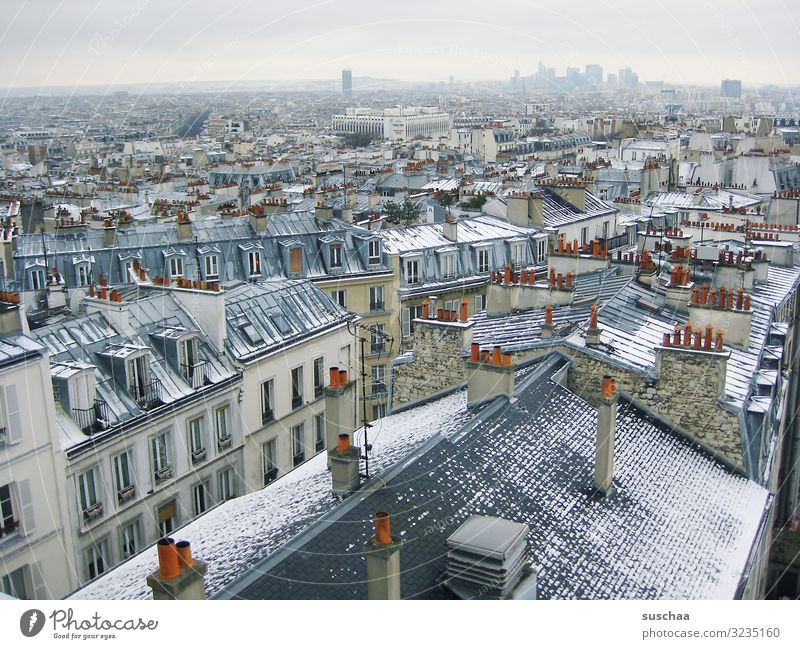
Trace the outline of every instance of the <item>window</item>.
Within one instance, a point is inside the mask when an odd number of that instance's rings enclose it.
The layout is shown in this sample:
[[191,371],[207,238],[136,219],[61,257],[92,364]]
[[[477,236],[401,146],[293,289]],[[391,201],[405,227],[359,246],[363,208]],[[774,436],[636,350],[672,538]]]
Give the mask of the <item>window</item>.
[[248,251],[248,268],[249,276],[261,275],[260,255],[259,251],[255,250]]
[[303,270],[302,249],[299,247],[294,247],[289,250],[289,272],[295,274],[302,274]]
[[194,516],[199,516],[207,510],[211,503],[210,489],[207,481],[195,485],[192,490],[193,502],[193,508]]
[[20,600],[27,599],[32,599],[28,593],[27,582],[25,575],[25,566],[15,570],[7,575],[3,576],[0,582],[0,590],[4,593]]
[[537,262],[540,263],[544,261],[547,257],[547,240],[543,239],[537,240]]
[[386,365],[376,365],[371,368],[372,384],[372,394],[379,394],[386,391],[385,376]]
[[370,311],[381,311],[385,310],[384,295],[384,287],[381,285],[370,287],[369,291],[370,307]]
[[381,244],[380,240],[376,239],[371,239],[368,243],[368,264],[370,265],[379,264],[381,260]]
[[121,555],[123,559],[135,555],[140,547],[142,542],[141,537],[141,529],[139,519],[127,523],[120,528],[120,541]]
[[451,278],[455,277],[456,271],[456,255],[451,253],[447,254],[442,254],[440,257],[441,273],[443,278]]
[[346,297],[346,290],[335,290],[331,292],[331,298],[336,302],[342,307],[346,309],[347,308]]
[[150,440],[150,445],[151,463],[156,484],[158,484],[172,477],[172,469],[169,462],[167,431],[154,435]]
[[478,313],[486,308],[486,297],[485,293],[480,295],[476,295],[474,299],[474,307],[475,313]]
[[270,379],[261,383],[261,401],[262,425],[274,419],[274,379]]
[[102,506],[99,501],[96,468],[92,468],[78,476],[78,484],[80,508],[83,512],[84,520],[87,523],[95,519],[102,514]]
[[89,266],[81,264],[77,266],[77,277],[79,286],[88,286],[90,282],[90,271]]
[[15,516],[11,488],[10,484],[0,486],[0,511],[2,515],[2,528],[0,531],[4,535],[12,534],[17,528],[18,524],[18,520]]
[[301,366],[291,370],[291,379],[292,399],[291,404],[293,410],[302,406],[303,402],[303,368]]
[[218,263],[218,255],[208,255],[204,259],[205,280],[217,279],[219,278]]
[[132,282],[132,272],[134,277],[136,276],[133,265],[133,259],[123,261],[123,283]]
[[169,258],[169,271],[170,277],[178,277],[183,276],[183,261],[181,257],[174,256]]
[[604,240],[608,238],[609,228],[609,221],[604,221],[602,224],[602,237]]
[[217,444],[219,450],[225,450],[231,446],[231,435],[229,431],[229,407],[227,406],[216,409],[214,413],[215,427],[215,432]]
[[314,395],[318,397],[322,396],[324,383],[324,357],[319,357],[314,360],[313,365]]
[[525,242],[512,242],[510,247],[511,251],[511,261],[514,267],[517,268],[522,267],[526,262],[525,247],[526,249]]
[[278,473],[277,460],[277,441],[275,437],[266,442],[262,446],[262,456],[264,483],[265,486],[275,479]]
[[104,539],[93,545],[88,548],[85,553],[88,578],[93,579],[106,571],[109,565],[108,560],[109,556],[108,543],[108,539]]
[[588,226],[586,227],[582,227],[581,230],[581,244],[584,245],[588,243]]
[[330,255],[330,265],[331,269],[342,269],[342,246],[338,244],[336,245],[331,245],[329,249]]
[[236,489],[234,476],[232,469],[226,469],[218,473],[218,490],[219,500],[222,502],[236,497]]
[[386,404],[381,403],[377,404],[372,404],[372,416],[373,420],[380,419],[386,415]]
[[414,284],[419,283],[419,260],[415,259],[411,260],[406,260],[405,267],[405,278],[407,284]]
[[44,270],[40,269],[32,269],[30,273],[31,286],[32,290],[39,290],[45,288],[45,275]]
[[293,467],[295,467],[302,463],[305,459],[304,438],[304,424],[301,423],[291,428],[292,450],[292,457]]
[[196,418],[188,421],[189,446],[192,464],[196,464],[206,459],[206,453],[203,426],[203,418]]
[[477,250],[477,272],[488,272],[490,267],[490,250],[487,248],[482,248]]
[[325,412],[314,415],[314,428],[315,452],[319,452],[325,449]]
[[403,337],[408,337],[414,333],[414,319],[421,317],[421,305],[417,305],[402,309],[401,314],[401,328]]
[[135,494],[130,457],[128,451],[116,456],[112,459],[112,463],[115,485],[117,492],[118,502],[121,504],[132,498]]
[[374,354],[380,354],[386,352],[385,345],[386,336],[385,329],[385,325],[381,324],[377,324],[371,327],[370,335],[371,353]]
[[164,504],[157,508],[157,517],[160,536],[165,537],[172,533],[176,527],[176,504],[175,499]]

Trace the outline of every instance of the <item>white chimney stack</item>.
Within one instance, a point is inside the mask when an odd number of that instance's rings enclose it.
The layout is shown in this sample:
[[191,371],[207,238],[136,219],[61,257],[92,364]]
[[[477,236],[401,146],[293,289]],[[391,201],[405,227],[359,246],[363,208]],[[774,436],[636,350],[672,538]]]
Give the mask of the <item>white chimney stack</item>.
[[614,451],[617,405],[618,398],[615,380],[608,376],[603,376],[600,399],[598,407],[598,417],[596,441],[595,464],[594,487],[600,492],[608,496],[612,489],[614,463]]
[[377,512],[374,517],[375,535],[370,541],[363,546],[363,551],[366,555],[367,563],[368,599],[373,600],[397,600],[401,599],[400,580],[400,549],[403,541],[398,537],[391,536],[390,525],[390,515],[386,512]]

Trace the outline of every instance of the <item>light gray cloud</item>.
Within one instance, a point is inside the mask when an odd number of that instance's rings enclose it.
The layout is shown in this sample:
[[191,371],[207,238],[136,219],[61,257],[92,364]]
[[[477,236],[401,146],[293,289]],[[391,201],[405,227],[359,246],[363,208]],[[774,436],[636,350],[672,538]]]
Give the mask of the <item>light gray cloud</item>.
[[716,83],[724,77],[742,78],[746,82],[800,84],[797,65],[800,13],[795,0],[763,0],[759,2],[704,0],[574,0],[570,2],[453,0],[388,2],[312,0],[279,3],[250,0],[69,0],[60,4],[44,0],[4,0],[3,7],[4,27],[0,28],[0,49],[4,63],[0,72],[0,86],[21,86],[180,81],[191,80],[310,79],[337,78],[341,67],[351,67],[357,76],[427,80],[507,78],[515,68],[529,75],[541,60],[562,74],[565,67],[597,62],[610,72],[629,65],[644,78],[690,83]]

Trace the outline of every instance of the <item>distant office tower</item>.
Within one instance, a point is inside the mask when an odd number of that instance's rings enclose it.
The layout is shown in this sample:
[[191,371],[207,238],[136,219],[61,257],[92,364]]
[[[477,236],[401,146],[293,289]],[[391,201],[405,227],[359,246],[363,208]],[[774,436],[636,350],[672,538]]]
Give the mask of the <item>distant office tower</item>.
[[588,84],[593,87],[599,87],[602,85],[603,77],[603,67],[597,64],[587,64],[585,67],[585,77]]
[[352,74],[351,70],[342,70],[342,90],[343,94],[348,95],[352,95]]
[[739,99],[741,96],[742,85],[741,87],[741,80],[726,79],[721,82],[721,89],[720,93],[722,97]]

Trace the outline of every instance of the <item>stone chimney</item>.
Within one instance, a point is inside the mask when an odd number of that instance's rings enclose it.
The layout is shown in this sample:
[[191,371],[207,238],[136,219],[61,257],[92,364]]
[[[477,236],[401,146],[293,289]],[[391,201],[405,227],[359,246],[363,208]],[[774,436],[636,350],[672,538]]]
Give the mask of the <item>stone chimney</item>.
[[159,569],[147,576],[147,583],[153,591],[153,600],[206,600],[204,578],[207,568],[206,563],[192,558],[189,541],[180,541],[176,544],[172,538],[162,538],[157,543]]
[[727,343],[744,348],[748,346],[750,337],[752,320],[751,297],[741,288],[736,291],[721,286],[718,290],[711,288],[706,284],[700,288],[694,287],[688,307],[690,321],[703,324],[717,330],[724,330]]
[[375,536],[361,548],[366,556],[367,564],[367,577],[368,599],[373,600],[397,600],[401,599],[400,576],[400,550],[403,542],[399,537],[391,536],[390,521],[390,515],[386,512],[377,512],[374,518]]
[[179,240],[186,240],[190,239],[194,236],[192,228],[191,220],[188,213],[179,213],[177,216],[177,235]]
[[27,320],[21,302],[20,295],[16,293],[6,292],[0,292],[0,335],[10,334],[19,332],[26,333],[30,332]]
[[349,433],[339,433],[337,447],[328,451],[328,461],[331,473],[333,493],[344,495],[354,492],[358,487],[360,482],[359,468],[360,464],[360,447],[351,446]]
[[315,213],[316,217],[323,221],[330,221],[333,217],[333,208],[329,202],[325,201],[317,201],[315,208]]
[[267,231],[268,225],[268,216],[266,210],[260,205],[255,205],[248,211],[251,225],[256,233],[263,233]]
[[323,392],[325,399],[325,414],[326,448],[329,453],[340,448],[340,435],[345,434],[349,436],[356,427],[356,391],[355,381],[348,381],[348,374],[346,370],[342,370],[337,367],[330,367],[329,372],[329,385],[323,388]]
[[114,246],[116,241],[116,227],[112,219],[106,219],[104,222],[103,231],[103,235],[104,247],[110,248]]
[[596,439],[594,482],[595,489],[605,495],[611,493],[613,480],[615,433],[618,396],[614,379],[609,376],[604,376],[602,380],[601,392],[599,400]]
[[[129,332],[130,328],[129,317],[129,305],[115,289],[110,289],[106,286],[101,286],[97,289],[94,285],[90,285],[89,290],[89,294],[84,299],[84,308],[87,315],[94,313],[102,313],[109,322],[120,332]],[[101,275],[101,281],[106,281],[104,280]]]
[[481,351],[477,343],[472,343],[470,349],[470,359],[467,363],[468,373],[467,392],[468,406],[476,405],[495,398],[499,396],[503,396],[510,400],[514,398],[514,378],[515,368],[512,355],[502,353],[500,346],[494,346],[491,352]]
[[189,281],[190,287],[178,288],[172,288],[172,295],[195,317],[217,353],[223,353],[225,340],[227,335],[227,325],[224,293],[217,282],[204,282],[208,289],[196,288]]
[[458,238],[457,234],[458,228],[457,219],[450,214],[446,215],[442,224],[443,226],[443,236],[450,241],[457,242]]

